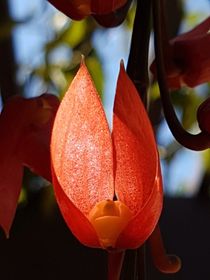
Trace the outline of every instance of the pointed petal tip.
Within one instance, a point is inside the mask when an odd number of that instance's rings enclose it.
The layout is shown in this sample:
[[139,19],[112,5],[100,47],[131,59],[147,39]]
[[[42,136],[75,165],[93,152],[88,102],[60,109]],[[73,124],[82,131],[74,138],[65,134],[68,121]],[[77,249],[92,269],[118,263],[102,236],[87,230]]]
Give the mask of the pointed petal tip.
[[123,75],[127,75],[126,69],[125,68],[125,64],[123,59],[121,59],[120,62],[120,69],[118,77],[118,80],[120,76]]
[[84,65],[86,65],[85,62],[85,55],[83,54],[81,54],[80,65],[80,67]]
[[120,61],[120,68],[125,71],[125,69],[124,60],[122,58]]
[[[84,78],[85,76],[85,80],[87,77],[90,77],[92,81],[92,78],[89,72],[88,68],[86,64],[86,59],[85,55],[81,54],[80,64],[77,72],[73,80],[79,80],[83,77]],[[70,88],[72,83],[71,83],[69,87]]]
[[[83,213],[88,214],[95,203],[105,198],[112,199],[113,195],[113,185],[112,166],[113,162],[112,149],[112,141],[107,122],[100,98],[94,85],[86,65],[82,63],[59,107],[55,120],[51,140],[51,156],[52,164],[56,176],[59,180],[62,190],[69,194],[68,199]],[[85,190],[90,188],[91,197],[88,197]],[[74,184],[80,187],[74,188]]]
[[0,230],[1,228],[4,233],[7,240],[8,238],[9,240],[10,234],[10,226],[7,226],[2,223],[0,223]]

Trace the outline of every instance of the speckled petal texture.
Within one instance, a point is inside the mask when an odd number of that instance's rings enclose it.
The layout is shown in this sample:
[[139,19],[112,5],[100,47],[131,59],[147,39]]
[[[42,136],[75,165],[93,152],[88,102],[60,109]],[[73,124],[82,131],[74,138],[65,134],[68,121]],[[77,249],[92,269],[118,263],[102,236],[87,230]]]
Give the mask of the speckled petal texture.
[[113,178],[113,161],[112,142],[110,133],[101,102],[85,65],[82,63],[81,67],[62,101],[57,113],[53,130],[51,144],[52,164],[58,181],[64,193],[68,198],[84,215],[88,215],[90,211],[97,202],[106,199],[112,199],[114,191]]
[[162,206],[162,191],[161,176],[159,170],[159,159],[155,140],[151,125],[146,112],[142,103],[134,86],[128,77],[124,69],[124,65],[121,65],[118,81],[114,107],[113,130],[112,134],[115,149],[116,159],[115,186],[115,191],[118,199],[126,204],[132,212],[135,218],[128,224],[127,228],[118,239],[118,246],[128,248],[136,247],[140,245],[148,238],[155,226],[159,218]]
[[71,231],[77,238],[81,243],[87,246],[92,247],[101,247],[99,243],[97,235],[93,227],[90,223],[88,219],[84,215],[71,201],[64,192],[57,179],[54,171],[52,166],[52,172],[54,189],[55,191],[56,199],[59,205],[61,212],[66,223],[71,230]]

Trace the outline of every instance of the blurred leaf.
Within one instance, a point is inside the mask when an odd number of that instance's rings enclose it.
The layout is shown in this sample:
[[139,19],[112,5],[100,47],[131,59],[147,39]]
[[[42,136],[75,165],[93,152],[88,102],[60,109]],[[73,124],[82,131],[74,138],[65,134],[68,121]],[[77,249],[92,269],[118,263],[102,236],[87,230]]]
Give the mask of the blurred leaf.
[[125,20],[125,25],[128,29],[132,30],[134,20],[135,16],[136,7],[136,3],[132,3],[127,15],[126,19]]
[[186,89],[188,90],[183,89],[175,92],[172,95],[173,105],[178,106],[182,111],[182,120],[183,126],[187,129],[191,128],[197,121],[196,115],[197,109],[201,101],[201,99],[197,94],[195,90],[191,89]]
[[103,73],[101,64],[98,58],[94,55],[95,56],[90,56],[85,59],[86,63],[92,77],[97,90],[99,92],[100,96],[102,96],[103,86]]
[[184,127],[189,128],[196,122],[197,122],[196,114],[198,106],[200,99],[195,93],[195,92],[192,93],[186,96],[186,100],[185,98],[183,106],[184,104],[183,119],[182,118],[183,125]]
[[160,96],[159,87],[157,82],[156,82],[152,84],[150,88],[150,92],[148,93],[150,93],[150,97],[152,101],[156,100],[156,99],[160,98]]
[[68,29],[64,32],[62,37],[61,38],[62,41],[66,43],[71,47],[73,48],[77,46],[77,45],[81,43],[81,42],[84,38],[87,33],[87,21],[85,20],[81,20],[83,21],[73,21]]
[[42,189],[42,194],[40,200],[40,206],[42,214],[42,217],[45,218],[49,219],[50,218],[55,218],[52,216],[53,212],[54,211],[52,211],[56,204],[56,202],[52,185],[50,185]]
[[21,188],[21,191],[19,196],[18,203],[19,204],[25,205],[27,202],[27,193],[25,188]]
[[200,22],[202,21],[202,19],[206,18],[206,13],[204,12],[197,12],[195,13],[190,13],[186,15],[186,21],[188,29],[192,29],[195,26]]
[[164,158],[167,163],[167,164],[171,164],[170,163],[174,158],[174,157],[178,151],[179,153],[179,151],[184,148],[175,140],[173,141],[168,145],[167,146],[166,148],[165,146],[165,153]]
[[210,174],[210,150],[209,149],[205,150],[203,153],[202,151],[203,159],[203,163],[205,171]]
[[11,19],[9,20],[7,19],[2,26],[2,23],[0,26],[0,40],[4,39],[9,36],[10,36],[11,33],[16,26],[20,24],[25,24],[32,20],[33,16],[31,15],[28,16],[21,20],[15,20]]
[[87,34],[87,28],[88,28],[87,24],[87,20],[84,20],[80,21],[71,21],[69,25],[65,26],[65,28],[60,31],[55,38],[55,39],[46,44],[45,49],[47,53],[49,52],[58,46],[62,43],[64,43],[71,47],[72,48],[74,48],[82,42]]

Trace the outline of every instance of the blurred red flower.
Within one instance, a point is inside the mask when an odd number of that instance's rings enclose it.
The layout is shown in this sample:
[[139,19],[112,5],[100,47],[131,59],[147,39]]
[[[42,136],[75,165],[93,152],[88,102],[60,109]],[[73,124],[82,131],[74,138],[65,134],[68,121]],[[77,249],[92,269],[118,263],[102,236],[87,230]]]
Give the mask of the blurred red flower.
[[99,0],[61,0],[47,0],[52,4],[59,10],[69,17],[74,20],[80,20],[90,15],[94,16],[96,20],[100,24],[105,27],[113,27],[121,24],[125,17],[131,3],[131,0],[113,0],[109,1]]
[[41,96],[29,99],[18,96],[8,99],[3,108],[0,118],[0,194],[0,224],[8,237],[9,232],[15,213],[21,188],[23,172],[23,167],[26,166],[28,167],[37,174],[51,181],[50,154],[50,139],[53,122],[59,103],[57,97],[49,94],[44,94]]
[[[200,84],[210,81],[210,54],[209,50],[210,42],[210,16],[207,19],[190,31],[186,33],[180,35],[169,41],[169,48],[166,52],[165,57],[166,57],[165,64],[167,79],[168,87],[173,89],[177,89],[183,86],[194,87]],[[154,61],[151,67],[151,71],[156,75],[155,66]]]

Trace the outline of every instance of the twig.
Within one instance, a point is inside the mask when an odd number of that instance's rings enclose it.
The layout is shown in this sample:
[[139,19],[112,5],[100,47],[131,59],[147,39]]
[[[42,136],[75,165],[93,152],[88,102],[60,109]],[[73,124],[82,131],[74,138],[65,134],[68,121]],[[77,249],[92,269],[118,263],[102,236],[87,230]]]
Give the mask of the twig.
[[164,16],[161,5],[161,0],[152,0],[153,5],[153,20],[154,30],[155,50],[156,62],[158,82],[165,116],[166,120],[171,131],[173,135],[178,142],[185,147],[193,150],[197,150],[197,151],[206,149],[210,147],[210,137],[203,131],[195,135],[188,132],[183,128],[180,122],[177,117],[170,98],[170,93],[169,93],[166,81],[166,77],[164,60],[163,51],[163,44],[165,39],[163,39],[163,33],[162,29],[163,29],[162,19]]
[[132,36],[130,52],[128,62],[127,68],[127,72],[137,89],[140,96],[146,107],[147,104],[147,92],[149,80],[148,75],[148,53],[149,45],[150,31],[151,9],[151,0],[143,1],[137,0],[137,5]]

